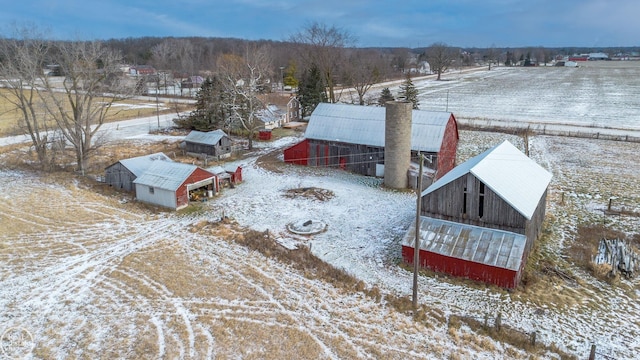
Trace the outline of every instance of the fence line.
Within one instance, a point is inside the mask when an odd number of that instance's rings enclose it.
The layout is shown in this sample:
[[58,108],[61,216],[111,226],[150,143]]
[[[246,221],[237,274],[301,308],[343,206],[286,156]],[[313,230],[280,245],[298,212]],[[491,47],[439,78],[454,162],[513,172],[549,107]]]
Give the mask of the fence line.
[[621,129],[582,125],[557,124],[551,123],[546,124],[540,123],[516,122],[510,122],[499,120],[471,119],[458,119],[459,128],[463,130],[475,130],[521,134],[525,132],[530,134],[560,136],[609,140],[631,142],[640,142],[640,130],[628,129]]

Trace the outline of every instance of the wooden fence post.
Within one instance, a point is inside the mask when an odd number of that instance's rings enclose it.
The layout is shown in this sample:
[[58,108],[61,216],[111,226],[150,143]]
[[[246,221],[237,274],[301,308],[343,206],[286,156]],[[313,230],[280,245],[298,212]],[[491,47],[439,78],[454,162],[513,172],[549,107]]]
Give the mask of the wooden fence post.
[[498,332],[501,331],[501,312],[499,312],[495,320],[495,328]]
[[592,343],[589,358],[589,360],[595,360],[596,350],[596,345]]
[[531,334],[531,345],[534,346],[535,346],[536,342],[536,335],[537,337],[536,331],[533,331]]

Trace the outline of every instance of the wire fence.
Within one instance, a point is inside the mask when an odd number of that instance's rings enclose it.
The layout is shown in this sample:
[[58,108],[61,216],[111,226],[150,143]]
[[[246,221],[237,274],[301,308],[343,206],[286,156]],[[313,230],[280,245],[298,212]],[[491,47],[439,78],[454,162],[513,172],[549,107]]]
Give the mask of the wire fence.
[[640,142],[640,130],[611,128],[599,126],[568,124],[542,123],[516,122],[510,122],[499,120],[475,119],[458,119],[459,129],[466,130],[478,130],[496,132],[503,132],[517,134],[527,133],[533,135],[546,135],[596,139],[631,142]]

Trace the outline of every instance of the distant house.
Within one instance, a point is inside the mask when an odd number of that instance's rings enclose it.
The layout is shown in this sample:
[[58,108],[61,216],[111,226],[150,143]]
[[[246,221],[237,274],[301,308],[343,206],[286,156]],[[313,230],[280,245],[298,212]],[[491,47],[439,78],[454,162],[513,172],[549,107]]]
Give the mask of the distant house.
[[208,132],[204,132],[193,130],[184,138],[185,148],[187,152],[199,155],[200,154],[222,158],[231,156],[231,140],[223,130],[217,130]]
[[185,79],[181,81],[181,87],[190,89],[195,88],[200,88],[204,82],[204,78],[201,76],[190,76]]
[[[421,193],[422,209],[420,223],[420,265],[432,270],[492,283],[505,288],[515,288],[519,282],[533,243],[537,238],[544,220],[547,190],[552,175],[522,153],[510,143],[506,141],[458,166],[446,174]],[[415,242],[415,225],[412,225],[402,241],[403,260],[413,264]]]
[[285,113],[276,105],[272,104],[268,104],[264,110],[260,111],[257,118],[263,123],[263,128],[269,130],[281,127],[285,122]]
[[188,206],[190,200],[194,200],[213,196],[219,189],[217,185],[218,181],[215,175],[195,165],[173,162],[156,162],[134,181],[136,192],[136,199],[142,202],[177,210]]
[[[310,118],[303,141],[284,150],[284,161],[302,165],[336,167],[367,176],[382,176],[385,161],[384,157],[385,137],[385,108],[381,107],[320,103],[313,112]],[[454,115],[448,112],[413,110],[411,132],[411,154],[415,158],[419,152],[427,157],[426,166],[436,171],[436,177],[442,176],[454,167],[458,141],[458,128]]]
[[159,161],[172,162],[172,160],[162,152],[121,160],[109,166],[105,170],[105,183],[118,189],[122,189],[128,191],[136,190],[133,182],[136,178],[143,174],[153,163]]
[[296,122],[301,120],[300,111],[300,102],[298,98],[294,96],[292,96],[289,100],[287,104],[287,110],[285,119],[284,123],[287,124],[291,122]]
[[129,69],[129,74],[135,76],[152,75],[156,74],[156,69],[149,65],[137,65],[135,66],[131,66]]

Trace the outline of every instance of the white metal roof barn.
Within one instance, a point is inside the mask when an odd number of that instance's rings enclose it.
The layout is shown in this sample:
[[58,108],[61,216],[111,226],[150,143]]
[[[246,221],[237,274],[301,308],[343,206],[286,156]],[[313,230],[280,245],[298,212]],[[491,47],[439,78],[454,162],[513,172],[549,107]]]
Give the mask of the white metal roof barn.
[[[534,242],[541,230],[545,212],[547,191],[552,175],[506,140],[456,167],[435,182],[421,193],[421,204],[422,226],[425,232],[425,248],[420,250],[421,264],[431,269],[486,282],[509,288],[516,287],[521,277],[521,272]],[[413,242],[404,242],[403,247],[403,257],[406,262],[413,263]]]
[[[381,107],[320,103],[313,112],[305,133],[307,139],[331,141],[380,147],[385,147],[385,108]],[[413,110],[412,115],[411,150],[426,152],[439,152],[444,138],[446,127],[452,115],[448,112]]]

